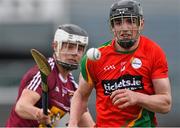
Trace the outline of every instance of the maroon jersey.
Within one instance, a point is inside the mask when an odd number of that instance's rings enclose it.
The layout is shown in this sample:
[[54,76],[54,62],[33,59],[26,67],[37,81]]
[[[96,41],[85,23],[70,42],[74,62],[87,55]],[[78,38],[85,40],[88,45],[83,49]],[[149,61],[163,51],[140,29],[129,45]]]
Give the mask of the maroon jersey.
[[[70,100],[72,96],[72,95],[77,88],[77,84],[74,80],[74,76],[73,78],[72,74],[69,74],[66,80],[59,74],[57,67],[53,58],[49,58],[48,61],[51,67],[51,72],[49,76],[47,81],[49,89],[48,94],[49,104],[48,108],[51,110],[52,108],[56,108],[61,112],[69,112],[70,108]],[[40,73],[37,66],[35,66],[32,68],[24,75],[19,88],[18,96],[16,102],[17,102],[22,92],[25,88],[36,92],[41,95],[42,94],[41,83],[41,78]],[[25,127],[29,127],[33,126],[36,127],[39,125],[37,121],[35,120],[31,120],[23,119],[17,115],[17,114],[15,111],[15,105],[14,105],[11,111],[10,116],[6,123],[6,127],[20,127],[24,126]],[[34,105],[42,109],[41,99]]]

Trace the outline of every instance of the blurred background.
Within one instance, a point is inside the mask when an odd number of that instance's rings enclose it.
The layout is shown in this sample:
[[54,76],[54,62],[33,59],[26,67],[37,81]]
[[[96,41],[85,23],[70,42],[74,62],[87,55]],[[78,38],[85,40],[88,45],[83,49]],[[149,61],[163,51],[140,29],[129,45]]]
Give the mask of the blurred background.
[[[30,51],[31,48],[35,48],[42,52],[47,57],[52,55],[51,42],[55,31],[59,24],[68,23],[76,24],[87,30],[89,34],[90,40],[89,48],[98,46],[102,43],[111,39],[112,35],[110,31],[108,22],[110,6],[115,0],[0,0],[0,126],[4,126],[9,114],[11,106],[15,102],[18,90],[18,87],[22,76],[29,68],[35,64],[31,56]],[[178,65],[180,65],[180,15],[180,0],[139,0],[143,6],[145,21],[145,26],[143,34],[149,37],[158,43],[165,51],[168,59],[169,67],[169,73],[171,82],[173,101],[172,111],[164,115],[158,113],[159,126],[180,126],[180,99],[179,101],[180,94],[180,85],[179,87],[180,79],[180,69]],[[90,98],[89,107],[94,119],[95,119],[95,94],[94,90]],[[79,70],[72,73],[78,82],[78,76]]]

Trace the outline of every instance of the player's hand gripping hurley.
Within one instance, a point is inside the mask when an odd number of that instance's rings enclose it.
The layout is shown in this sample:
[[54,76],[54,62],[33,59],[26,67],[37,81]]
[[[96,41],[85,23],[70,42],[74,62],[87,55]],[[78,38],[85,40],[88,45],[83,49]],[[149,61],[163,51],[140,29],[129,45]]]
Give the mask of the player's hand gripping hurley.
[[[39,69],[41,75],[41,79],[42,83],[41,82],[42,90],[42,103],[43,113],[46,115],[48,115],[48,91],[47,78],[51,71],[51,69],[49,64],[44,56],[45,55],[43,55],[38,51],[34,49],[31,49],[31,53]],[[40,124],[40,128],[42,125],[42,127],[46,126],[49,127],[53,127],[49,124],[42,124],[41,126]]]

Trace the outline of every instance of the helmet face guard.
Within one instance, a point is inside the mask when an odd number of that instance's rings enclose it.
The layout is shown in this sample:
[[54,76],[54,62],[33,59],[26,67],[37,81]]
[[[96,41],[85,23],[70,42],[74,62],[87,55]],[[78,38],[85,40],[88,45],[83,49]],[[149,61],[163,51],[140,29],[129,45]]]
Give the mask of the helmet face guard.
[[[111,27],[113,30],[115,38],[116,38],[119,45],[124,48],[127,49],[131,48],[137,40],[140,34],[141,30],[141,21],[143,17],[142,9],[139,3],[135,1],[131,0],[122,0],[118,2],[113,4],[110,11],[110,23]],[[123,24],[126,24],[126,27],[123,27]],[[116,28],[116,26],[117,25],[120,27]]]
[[82,56],[84,53],[88,44],[88,37],[86,31],[85,31],[79,27],[75,25],[69,24],[65,24],[67,25],[60,26],[57,30],[55,34],[54,41],[57,45],[54,49],[54,54],[56,62],[61,65],[61,66],[67,70],[73,70],[78,68],[79,64],[79,62],[67,62],[62,59],[62,55],[66,56],[71,55],[76,55],[82,57]]

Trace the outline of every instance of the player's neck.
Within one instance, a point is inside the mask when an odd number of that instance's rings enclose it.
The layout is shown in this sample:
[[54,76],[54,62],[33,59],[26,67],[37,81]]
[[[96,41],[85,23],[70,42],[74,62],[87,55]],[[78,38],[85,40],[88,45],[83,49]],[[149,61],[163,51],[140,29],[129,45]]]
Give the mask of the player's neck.
[[61,75],[64,79],[67,79],[67,77],[70,71],[67,70],[62,67],[63,66],[57,65],[58,70]]

